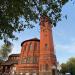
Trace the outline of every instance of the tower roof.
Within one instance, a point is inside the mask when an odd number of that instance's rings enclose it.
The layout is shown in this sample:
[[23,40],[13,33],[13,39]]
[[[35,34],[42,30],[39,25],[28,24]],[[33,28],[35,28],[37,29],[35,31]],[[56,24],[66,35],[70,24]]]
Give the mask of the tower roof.
[[40,43],[40,39],[36,38],[31,38],[33,39],[26,40],[21,43],[21,47],[25,42],[32,41],[39,41]]

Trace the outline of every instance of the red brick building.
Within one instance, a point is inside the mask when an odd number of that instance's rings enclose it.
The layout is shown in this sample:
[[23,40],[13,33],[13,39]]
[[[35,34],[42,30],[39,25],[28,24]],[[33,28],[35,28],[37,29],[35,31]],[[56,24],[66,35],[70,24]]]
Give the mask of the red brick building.
[[0,75],[11,75],[15,74],[16,66],[18,64],[19,54],[11,54],[8,58],[8,60],[2,62],[0,66]]
[[21,45],[22,49],[21,47],[21,51],[18,62],[18,65],[16,65],[16,75],[56,75],[56,63],[57,63],[55,54],[54,49],[53,41],[52,32],[52,28],[51,23],[48,17],[46,16],[42,17],[40,19],[40,40],[36,38],[31,39],[23,41]]

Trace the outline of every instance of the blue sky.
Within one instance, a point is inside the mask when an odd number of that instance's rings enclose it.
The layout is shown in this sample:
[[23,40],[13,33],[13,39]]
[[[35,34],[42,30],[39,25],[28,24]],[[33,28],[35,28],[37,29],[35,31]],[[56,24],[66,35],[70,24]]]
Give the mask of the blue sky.
[[[69,59],[67,58],[74,57],[75,57],[75,5],[72,5],[74,4],[70,2],[68,3],[63,7],[62,12],[63,16],[62,14],[62,21],[58,22],[56,27],[53,28],[53,37],[55,50],[57,58],[57,59],[60,63],[65,62]],[[40,34],[39,25],[38,23],[35,28],[30,30],[31,29],[26,29],[25,31],[20,33],[18,33],[14,34],[20,38],[16,41],[14,39],[13,44],[14,44],[13,48],[12,53],[20,53],[21,49],[21,42],[25,41],[24,40],[37,37],[38,38],[40,38]],[[67,20],[63,17],[67,14],[68,17]],[[3,43],[3,42],[1,39],[0,43],[0,47]]]

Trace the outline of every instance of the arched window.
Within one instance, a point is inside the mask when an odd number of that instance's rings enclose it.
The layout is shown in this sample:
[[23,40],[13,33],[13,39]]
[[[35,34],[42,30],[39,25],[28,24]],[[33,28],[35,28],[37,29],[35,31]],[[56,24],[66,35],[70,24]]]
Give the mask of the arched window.
[[45,64],[45,69],[47,72],[48,68],[48,64]]
[[25,64],[26,62],[26,58],[24,58],[21,60],[21,64]]
[[30,46],[30,50],[32,50],[32,43]]
[[45,48],[48,49],[48,44],[45,44]]
[[38,57],[36,56],[33,57],[33,62],[34,64],[38,63]]
[[27,43],[25,43],[24,47],[24,51],[27,51],[28,49]]
[[30,42],[29,49],[30,50],[32,50],[32,44]]
[[37,48],[37,43],[35,42],[34,46],[34,50],[38,49]]
[[25,45],[23,49],[24,49],[25,52],[26,50],[26,46]]
[[31,57],[27,57],[26,62],[26,63],[30,63],[31,61]]

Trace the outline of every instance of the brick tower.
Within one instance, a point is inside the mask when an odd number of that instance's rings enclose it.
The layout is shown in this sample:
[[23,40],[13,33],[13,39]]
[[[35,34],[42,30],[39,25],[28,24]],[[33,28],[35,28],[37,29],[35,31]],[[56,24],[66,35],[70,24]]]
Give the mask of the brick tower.
[[52,33],[52,28],[51,23],[48,17],[46,16],[42,16],[40,19],[40,52],[39,65],[39,75],[56,75],[56,58],[54,50],[53,40]]

